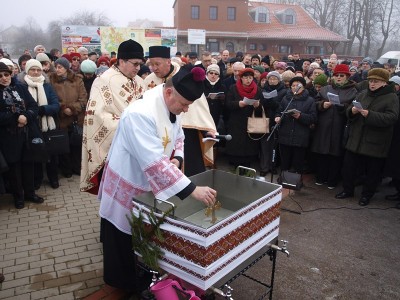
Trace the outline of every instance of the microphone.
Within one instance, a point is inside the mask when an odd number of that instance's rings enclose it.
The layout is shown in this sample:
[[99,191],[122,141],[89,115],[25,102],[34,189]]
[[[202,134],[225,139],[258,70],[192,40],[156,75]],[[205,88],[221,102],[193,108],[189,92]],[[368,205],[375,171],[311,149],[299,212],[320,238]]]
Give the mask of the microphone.
[[[215,138],[218,139],[224,139],[224,140],[228,141],[232,140],[232,136],[228,134],[229,135],[215,135]],[[208,135],[209,136],[211,137],[212,136]]]
[[294,95],[296,95],[303,86],[300,82],[297,86],[296,91],[295,89]]

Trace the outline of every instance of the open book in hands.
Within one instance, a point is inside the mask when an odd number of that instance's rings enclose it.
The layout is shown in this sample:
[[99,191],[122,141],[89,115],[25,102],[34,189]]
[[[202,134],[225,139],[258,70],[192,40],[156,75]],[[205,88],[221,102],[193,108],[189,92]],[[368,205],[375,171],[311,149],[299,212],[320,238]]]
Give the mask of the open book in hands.
[[259,100],[251,99],[250,99],[246,97],[244,97],[243,101],[248,105],[252,105],[258,101]]
[[339,95],[335,94],[328,92],[327,95],[329,102],[333,104],[334,105],[338,105],[342,106],[344,105],[340,103]]

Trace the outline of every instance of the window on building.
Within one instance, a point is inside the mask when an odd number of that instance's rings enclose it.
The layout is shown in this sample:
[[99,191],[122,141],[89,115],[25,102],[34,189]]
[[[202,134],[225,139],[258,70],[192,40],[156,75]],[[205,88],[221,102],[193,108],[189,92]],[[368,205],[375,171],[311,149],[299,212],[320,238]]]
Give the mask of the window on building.
[[268,9],[265,7],[260,7],[262,6],[254,8],[249,12],[250,16],[253,20],[254,21],[260,23],[269,23],[268,14]]
[[212,20],[217,20],[218,18],[218,7],[216,6],[210,6],[209,11],[209,19]]
[[285,24],[294,24],[294,16],[292,15],[285,15]]
[[219,43],[217,42],[207,42],[207,48],[209,52],[219,52]]
[[257,44],[253,43],[250,43],[249,45],[249,49],[252,50],[257,50]]
[[199,45],[191,44],[190,45],[190,52],[197,52],[197,46]]
[[234,53],[235,52],[234,48],[234,44],[232,42],[228,42],[227,44],[226,42],[226,48],[225,46],[226,50],[227,50],[231,53]]
[[281,11],[275,12],[275,14],[278,19],[282,24],[295,25],[296,23],[296,13],[293,9],[289,8]]
[[265,44],[259,44],[259,49],[260,51],[264,51],[267,50],[267,45]]
[[227,10],[227,20],[234,21],[236,20],[236,7],[228,7]]
[[292,46],[284,45],[280,45],[278,48],[279,53],[284,53],[288,54],[292,52],[291,47]]
[[200,7],[198,6],[191,6],[191,19],[199,19],[200,17]]

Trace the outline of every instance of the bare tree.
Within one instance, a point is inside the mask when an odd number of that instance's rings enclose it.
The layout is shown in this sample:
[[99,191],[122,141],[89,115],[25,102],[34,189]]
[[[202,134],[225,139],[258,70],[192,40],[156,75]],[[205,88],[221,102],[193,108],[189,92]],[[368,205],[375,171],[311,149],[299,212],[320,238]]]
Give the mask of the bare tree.
[[18,33],[15,39],[15,49],[19,52],[23,52],[24,49],[33,49],[36,45],[41,44],[46,45],[47,40],[45,35],[43,31],[34,18],[29,17],[23,26],[19,27]]
[[378,18],[380,23],[381,31],[383,38],[381,42],[380,46],[377,50],[377,57],[380,57],[382,54],[390,34],[397,35],[399,31],[398,24],[394,23],[395,20],[393,16],[394,12],[399,12],[399,10],[395,8],[394,0],[385,0],[379,4],[379,11]]

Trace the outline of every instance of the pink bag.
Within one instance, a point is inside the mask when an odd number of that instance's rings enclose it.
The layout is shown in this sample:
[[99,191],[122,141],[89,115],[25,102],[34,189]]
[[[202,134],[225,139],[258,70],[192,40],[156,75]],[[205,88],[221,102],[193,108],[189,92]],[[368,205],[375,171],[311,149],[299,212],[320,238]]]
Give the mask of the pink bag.
[[180,299],[177,294],[177,293],[181,293],[182,295],[186,294],[187,295],[187,299],[192,300],[201,300],[200,298],[195,295],[194,291],[188,290],[183,290],[180,284],[176,281],[172,279],[166,279],[161,281],[160,281],[151,287],[150,290],[155,296],[158,300],[178,300]]

